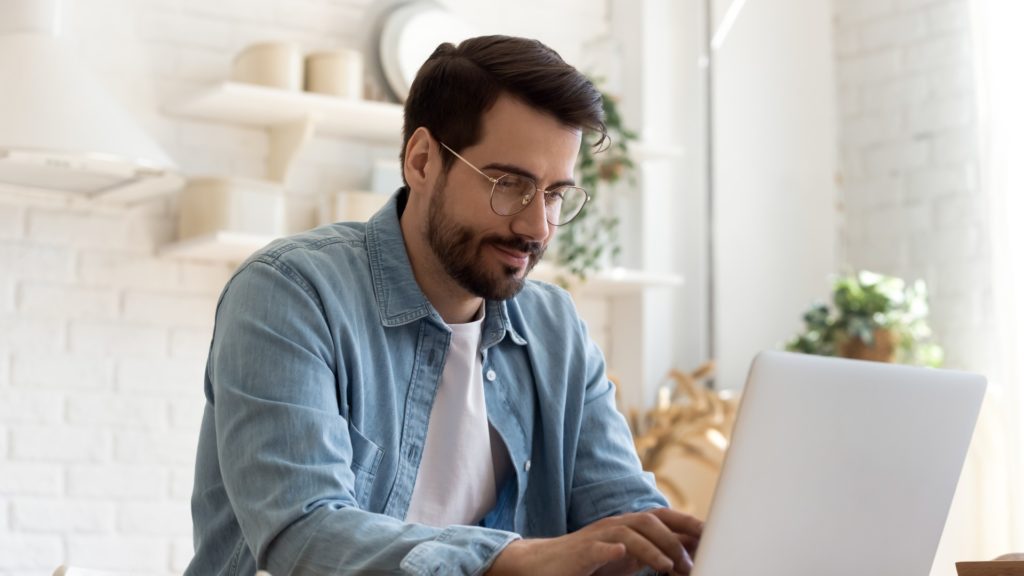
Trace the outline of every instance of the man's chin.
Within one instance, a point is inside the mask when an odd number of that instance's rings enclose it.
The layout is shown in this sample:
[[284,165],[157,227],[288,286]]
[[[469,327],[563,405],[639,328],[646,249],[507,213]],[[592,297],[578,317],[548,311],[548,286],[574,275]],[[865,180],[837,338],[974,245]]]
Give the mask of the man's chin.
[[539,259],[531,258],[528,264],[524,267],[519,267],[505,266],[505,282],[501,291],[503,298],[494,298],[498,300],[507,300],[517,295],[524,287],[530,273],[537,263]]
[[530,257],[530,258],[525,266],[521,267],[506,266],[505,269],[507,276],[521,283],[525,282],[525,281],[536,265],[539,261],[539,257]]

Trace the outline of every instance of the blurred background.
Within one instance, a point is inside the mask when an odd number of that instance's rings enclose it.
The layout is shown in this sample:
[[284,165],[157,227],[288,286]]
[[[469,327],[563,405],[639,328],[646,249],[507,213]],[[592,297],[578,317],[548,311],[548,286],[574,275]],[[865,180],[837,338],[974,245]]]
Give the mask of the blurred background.
[[[538,38],[595,80],[621,116],[617,166],[596,175],[595,236],[576,239],[577,245],[607,247],[589,261],[586,280],[562,274],[570,245],[541,276],[567,282],[618,383],[623,411],[652,408],[671,370],[689,371],[712,359],[716,370],[705,384],[715,391],[741,391],[749,362],[759,350],[781,348],[807,328],[803,315],[815,301],[829,302],[836,277],[866,270],[927,286],[929,341],[943,348],[943,367],[979,371],[990,378],[989,392],[932,574],[954,575],[953,564],[1024,549],[1024,260],[1019,222],[1024,216],[1024,81],[1019,69],[1024,6],[997,0],[624,0],[378,2],[359,0],[0,0],[0,576],[43,575],[64,562],[141,574],[180,574],[192,556],[190,499],[195,449],[203,405],[203,374],[217,296],[239,262],[269,239],[341,219],[363,219],[395,189],[403,91],[429,46],[474,35],[498,33]],[[600,236],[604,218],[617,220],[615,239]]]

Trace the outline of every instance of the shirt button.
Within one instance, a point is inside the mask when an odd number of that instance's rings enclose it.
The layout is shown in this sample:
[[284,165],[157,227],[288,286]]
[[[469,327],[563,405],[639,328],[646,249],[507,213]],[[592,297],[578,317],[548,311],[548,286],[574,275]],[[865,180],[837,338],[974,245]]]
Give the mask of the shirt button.
[[524,471],[529,472],[531,468],[532,464],[531,460],[527,459],[524,464]]
[[496,373],[493,369],[489,369],[486,373],[486,379],[491,382],[492,382],[497,379],[495,378],[497,377]]

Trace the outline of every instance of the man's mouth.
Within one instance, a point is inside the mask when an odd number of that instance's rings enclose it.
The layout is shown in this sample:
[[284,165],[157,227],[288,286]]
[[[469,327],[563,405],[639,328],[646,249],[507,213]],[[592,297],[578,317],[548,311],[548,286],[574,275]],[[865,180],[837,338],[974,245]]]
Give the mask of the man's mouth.
[[497,253],[500,259],[507,265],[516,269],[526,269],[530,264],[532,260],[537,261],[543,252],[542,244],[538,243],[522,241],[508,240],[506,241],[495,241],[490,243]]

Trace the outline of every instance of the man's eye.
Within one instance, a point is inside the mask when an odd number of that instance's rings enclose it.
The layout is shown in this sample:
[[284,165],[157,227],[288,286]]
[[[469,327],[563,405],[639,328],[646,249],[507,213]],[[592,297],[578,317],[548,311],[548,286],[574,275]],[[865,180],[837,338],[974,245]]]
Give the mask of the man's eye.
[[557,189],[549,191],[545,194],[545,201],[549,204],[561,203],[564,199],[564,189]]
[[499,181],[495,184],[499,187],[505,190],[513,190],[518,189],[522,187],[522,182],[520,179],[506,176],[498,180]]

